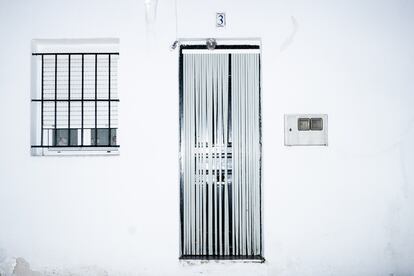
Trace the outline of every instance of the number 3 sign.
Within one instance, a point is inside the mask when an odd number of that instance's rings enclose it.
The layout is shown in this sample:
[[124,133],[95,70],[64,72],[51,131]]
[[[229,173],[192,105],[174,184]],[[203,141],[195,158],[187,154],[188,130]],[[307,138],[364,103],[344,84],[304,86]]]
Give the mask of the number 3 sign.
[[216,27],[225,27],[226,23],[226,17],[225,13],[221,12],[222,13],[216,13]]

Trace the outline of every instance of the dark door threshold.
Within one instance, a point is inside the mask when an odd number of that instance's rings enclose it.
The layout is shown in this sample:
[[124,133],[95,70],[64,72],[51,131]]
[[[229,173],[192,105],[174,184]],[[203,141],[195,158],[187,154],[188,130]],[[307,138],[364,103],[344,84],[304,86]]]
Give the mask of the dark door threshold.
[[216,255],[183,255],[178,259],[183,260],[225,260],[246,261],[258,261],[262,263],[266,261],[265,260],[262,256],[258,255],[253,256],[251,255],[237,255],[233,256],[227,255],[222,256]]

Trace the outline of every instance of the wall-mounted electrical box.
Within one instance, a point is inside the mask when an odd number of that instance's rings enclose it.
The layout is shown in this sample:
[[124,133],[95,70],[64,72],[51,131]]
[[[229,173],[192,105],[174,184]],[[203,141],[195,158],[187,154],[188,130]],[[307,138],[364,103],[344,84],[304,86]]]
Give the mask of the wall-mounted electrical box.
[[288,146],[310,145],[321,146],[328,146],[328,114],[286,114],[284,118],[285,138],[285,145]]

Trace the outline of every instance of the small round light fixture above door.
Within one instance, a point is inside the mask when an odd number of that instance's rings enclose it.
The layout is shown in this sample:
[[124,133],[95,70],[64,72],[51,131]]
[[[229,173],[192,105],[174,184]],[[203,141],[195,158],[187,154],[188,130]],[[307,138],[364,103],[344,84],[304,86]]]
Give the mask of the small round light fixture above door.
[[212,50],[214,50],[216,47],[217,43],[215,39],[211,38],[210,38],[206,40],[206,43],[207,49]]

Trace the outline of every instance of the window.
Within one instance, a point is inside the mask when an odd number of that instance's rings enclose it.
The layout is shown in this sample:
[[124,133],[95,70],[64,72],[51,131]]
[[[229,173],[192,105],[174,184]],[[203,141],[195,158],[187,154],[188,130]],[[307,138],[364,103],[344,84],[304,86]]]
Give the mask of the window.
[[299,118],[298,121],[298,130],[303,131],[310,130],[310,119],[308,118]]
[[118,39],[104,39],[102,40],[35,40],[33,44],[32,61],[32,142],[31,149],[32,155],[67,154],[117,154],[119,147],[117,136],[118,132],[118,106],[119,100],[117,90],[117,68],[119,53],[117,49]]
[[323,130],[323,122],[322,118],[311,118],[311,130],[316,130],[320,131]]
[[319,131],[323,130],[323,119],[321,118],[298,118],[298,130],[301,131],[307,131],[311,130],[315,131]]
[[206,45],[181,45],[180,50],[180,199],[181,236],[180,247],[181,259],[252,259],[262,261],[261,171],[260,50],[259,45],[217,45],[214,50],[207,49]]

